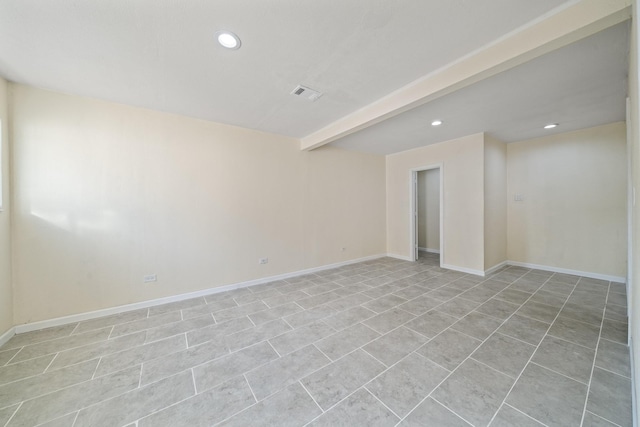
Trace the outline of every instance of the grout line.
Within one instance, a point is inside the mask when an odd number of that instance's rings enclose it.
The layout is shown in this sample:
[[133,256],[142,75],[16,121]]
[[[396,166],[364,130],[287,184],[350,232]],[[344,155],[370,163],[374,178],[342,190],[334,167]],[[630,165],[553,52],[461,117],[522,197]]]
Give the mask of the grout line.
[[357,391],[363,389],[365,390],[371,395],[387,409],[400,420],[401,418],[397,413],[386,404],[374,393],[365,386],[360,386]]
[[77,411],[72,423],[71,427],[74,427],[76,422],[77,422],[77,420],[79,416],[80,410]]
[[[576,345],[583,348],[593,351],[595,351],[595,348],[588,347],[584,345],[571,341],[567,339],[563,338],[550,334],[546,334],[545,337],[551,337],[557,340],[565,342],[571,344]],[[591,325],[594,326],[596,325]]]
[[[599,330],[598,338],[595,349],[594,357],[587,387],[587,392],[584,401],[583,412],[581,420],[581,426],[584,421],[585,415],[587,411],[587,408],[590,391],[594,370],[595,372],[596,363],[600,341],[602,334],[603,327],[605,319],[604,317],[609,296],[610,284],[607,289],[607,294],[605,300],[604,308],[602,310],[602,318]],[[581,279],[579,279],[578,282],[579,283]]]
[[11,421],[15,416],[18,412],[24,403],[24,401],[22,401],[18,406],[11,416],[4,425],[6,427],[8,426]]
[[[535,346],[536,348],[529,358],[527,362],[516,378],[516,379],[505,396],[500,406],[506,403],[507,399],[522,375],[531,362],[540,347],[540,346],[544,339],[564,308],[573,293],[576,289],[577,283],[576,284],[571,292],[567,297],[561,308],[558,311],[552,322],[548,326],[544,334],[538,344]],[[555,273],[551,276],[537,289],[540,289],[554,277]],[[528,299],[522,304],[521,309],[533,296],[535,293]],[[494,421],[497,411],[495,412],[489,424]]]
[[599,418],[606,421],[611,424],[618,427],[623,427],[618,424],[606,418],[596,414],[594,412],[590,411],[586,411],[585,414],[586,416],[586,412],[590,412],[589,413],[597,418]]
[[418,406],[428,399],[429,397],[433,400],[438,404],[467,424],[470,426],[474,426],[472,424],[461,416],[451,409],[449,408],[434,397],[429,395],[427,399],[423,399],[423,400]]
[[269,345],[274,351],[278,356],[279,358],[283,357],[272,344],[269,340],[266,340],[266,341]]
[[508,377],[514,380],[515,380],[515,377],[511,375],[501,371],[473,357],[473,355],[477,349],[476,349],[469,358],[468,360],[471,360],[488,368],[497,373]]
[[47,366],[41,374],[47,373],[48,370],[51,366],[60,353],[59,352],[54,355],[54,356]]
[[142,375],[144,370],[144,363],[146,362],[142,362],[140,366],[139,379],[138,385],[137,388],[141,388]]
[[628,377],[622,374],[606,369],[599,366],[595,365],[595,368],[615,375],[620,377],[624,379],[631,380],[631,377]]
[[[548,425],[538,420],[523,412],[511,405],[505,402],[499,407],[502,408],[503,406],[507,406],[518,412],[522,414],[528,418],[546,427],[548,427]],[[499,412],[500,408],[498,411]]]
[[79,327],[81,322],[78,322],[74,328],[69,335],[69,336],[74,335],[74,333]]
[[[433,388],[431,392],[408,413],[401,421],[405,419],[418,407],[428,398],[431,397],[432,393],[436,390],[456,372],[467,360],[471,358],[472,354],[479,348],[489,339],[510,319],[516,314],[514,313],[508,317],[486,338],[478,345],[478,347],[461,362],[460,362],[456,368],[449,373],[437,386]],[[531,294],[520,306],[518,310],[522,308],[533,296],[535,294]],[[506,398],[517,381],[517,377],[511,388],[504,398]],[[449,329],[450,327],[444,330],[434,337],[434,339],[445,331]],[[540,285],[538,289],[539,289],[550,279],[548,279]],[[497,412],[493,416],[490,422],[494,419]],[[450,411],[455,413],[454,411],[448,408]],[[549,324],[549,329],[551,326]],[[535,354],[535,352],[531,355]]]
[[[255,401],[255,403],[258,403],[259,401],[254,392],[246,376],[246,373],[243,373],[242,376],[247,384]],[[194,381],[194,385],[195,387],[195,383]],[[193,373],[193,368],[192,371]]]
[[550,371],[567,379],[577,382],[586,386],[589,384],[583,381],[576,379],[556,370],[545,366],[539,363],[532,360],[528,363],[534,365],[535,365],[546,370]]
[[[325,412],[313,396],[302,382],[301,378],[298,382],[302,387],[305,391],[311,398],[317,406],[321,411],[321,413],[318,417],[314,418],[314,420],[321,416]],[[312,419],[310,422],[313,421]]]

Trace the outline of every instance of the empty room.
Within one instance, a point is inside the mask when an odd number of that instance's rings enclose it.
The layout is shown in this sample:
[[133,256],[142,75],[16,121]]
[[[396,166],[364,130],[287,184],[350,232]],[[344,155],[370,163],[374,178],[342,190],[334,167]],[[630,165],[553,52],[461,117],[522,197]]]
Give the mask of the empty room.
[[640,227],[640,83],[637,0],[346,0],[340,1],[0,0],[0,427],[167,426],[636,426],[640,351]]

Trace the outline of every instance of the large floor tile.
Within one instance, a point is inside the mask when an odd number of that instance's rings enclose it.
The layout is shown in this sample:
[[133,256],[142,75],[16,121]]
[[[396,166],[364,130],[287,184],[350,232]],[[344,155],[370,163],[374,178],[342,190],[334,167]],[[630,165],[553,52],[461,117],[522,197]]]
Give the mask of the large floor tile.
[[88,332],[81,334],[45,341],[35,344],[25,346],[12,358],[11,363],[23,361],[59,352],[65,350],[83,346],[89,344],[107,340],[111,331],[111,327]]
[[27,378],[0,386],[0,408],[8,406],[28,399],[32,399],[45,394],[89,380],[90,380],[98,364],[98,360],[90,361],[71,366],[45,373],[39,376]]
[[390,366],[421,346],[429,340],[425,337],[403,326],[402,326],[376,339],[363,347],[364,350],[386,365]]
[[627,377],[631,376],[629,347],[624,344],[618,343],[604,339],[601,339],[599,343],[596,360],[596,366],[598,367]]
[[[71,335],[78,325],[76,322],[72,324],[64,325],[28,332],[14,335],[9,341],[2,346],[2,350],[8,350],[36,344],[41,342],[53,340]],[[101,329],[107,326],[111,326],[108,324],[93,329]]]
[[301,380],[302,383],[322,409],[326,410],[363,385],[385,369],[384,365],[362,350],[356,350],[356,351],[310,375]]
[[216,386],[227,380],[239,375],[243,374],[255,368],[278,358],[277,354],[267,342],[263,342],[217,359],[199,366],[193,368],[195,378],[195,382],[198,393]]
[[408,312],[398,308],[394,308],[386,312],[377,315],[363,322],[366,325],[378,332],[384,334],[415,318],[416,316]]
[[455,323],[458,319],[438,311],[432,310],[412,320],[405,325],[406,327],[427,337],[432,338],[447,328]]
[[322,321],[318,321],[280,335],[270,340],[271,344],[280,355],[285,355],[322,339],[334,333],[336,331]]
[[471,359],[468,359],[448,378],[434,391],[432,396],[451,410],[475,426],[487,426],[509,391],[514,381],[513,379],[493,369]]
[[476,312],[472,312],[457,322],[451,328],[459,331],[478,339],[483,340],[493,333],[503,322],[503,320]]
[[515,314],[504,323],[498,330],[498,332],[526,342],[533,345],[538,345],[545,335],[550,325],[550,324],[526,317]]
[[535,420],[523,413],[505,404],[500,409],[494,418],[489,427],[544,427],[544,425]]
[[247,373],[246,377],[257,399],[261,400],[329,364],[331,361],[314,346],[310,345],[280,358],[274,360]]
[[190,397],[195,394],[192,375],[190,370],[152,384],[126,393],[81,410],[73,427],[84,427],[109,426],[118,427],[137,420]]
[[450,427],[471,427],[471,425],[460,417],[438,402],[431,398],[427,398],[399,424],[400,426],[407,427],[423,427],[427,426]]
[[631,379],[608,372],[595,367],[594,371],[587,404],[587,410],[601,417],[611,421],[621,426],[626,427],[632,425]]
[[209,390],[143,418],[138,423],[138,427],[208,427],[229,417],[255,403],[255,400],[247,383],[243,377],[237,377],[221,384]]
[[247,316],[230,320],[205,327],[187,333],[187,342],[190,347],[198,345],[211,340],[224,340],[225,336],[236,332],[254,327],[254,324]]
[[560,315],[548,331],[548,334],[580,345],[594,349],[596,348],[600,332],[600,328],[595,325],[589,324],[561,316]]
[[401,417],[405,416],[425,398],[448,375],[448,371],[413,352],[365,386],[366,388],[396,414]]
[[310,426],[316,427],[323,426],[329,427],[340,426],[353,426],[392,427],[398,423],[399,418],[382,404],[365,389],[360,389],[348,397],[310,424]]
[[380,334],[367,326],[360,323],[329,336],[315,343],[316,347],[320,350],[332,360],[336,360],[356,349],[372,341],[380,336]]
[[613,341],[621,343],[626,344],[628,340],[628,328],[627,323],[615,321],[610,319],[604,319],[602,326],[602,338]]
[[95,404],[130,391],[138,387],[140,371],[140,366],[124,370],[99,378],[90,381],[86,381],[24,402],[10,422],[9,426],[36,425],[59,417],[66,414]]
[[197,346],[196,346],[156,358],[143,364],[141,380],[141,384],[145,385],[173,375],[229,354],[229,351],[223,340],[218,341],[209,341]]
[[377,313],[367,308],[358,306],[340,312],[331,316],[324,318],[323,322],[338,331],[346,328],[375,316]]
[[231,352],[235,351],[278,336],[292,330],[292,329],[282,318],[259,324],[257,326],[231,334],[225,336],[224,340]]
[[480,303],[462,298],[463,297],[458,297],[443,303],[435,308],[435,310],[443,313],[457,318],[461,318],[465,316],[478,307]]
[[451,329],[448,329],[427,343],[415,352],[433,361],[451,371],[458,367],[463,361],[481,345],[482,341]]
[[43,373],[56,355],[48,355],[41,357],[9,365],[0,368],[0,385],[1,385]]
[[592,369],[595,352],[594,350],[571,342],[556,338],[552,336],[547,336],[540,344],[532,360],[534,362],[544,367],[567,376],[577,381],[588,384]]
[[505,320],[509,317],[519,309],[520,305],[514,304],[507,302],[498,299],[492,298],[477,308],[477,312],[497,318],[501,320]]
[[95,374],[96,377],[104,375],[161,357],[173,353],[186,349],[186,341],[184,336],[180,335],[140,346],[134,347],[102,357]]
[[485,364],[515,379],[524,368],[536,348],[531,345],[499,333],[493,335],[489,338],[472,354],[472,358]]
[[224,426],[236,426],[240,427],[249,426],[262,426],[266,427],[275,426],[302,426],[309,422],[322,413],[320,409],[302,386],[296,382],[268,398],[250,407],[219,425]]
[[588,386],[534,364],[529,364],[521,375],[506,401],[510,405],[550,427],[555,426],[562,427],[580,425]]

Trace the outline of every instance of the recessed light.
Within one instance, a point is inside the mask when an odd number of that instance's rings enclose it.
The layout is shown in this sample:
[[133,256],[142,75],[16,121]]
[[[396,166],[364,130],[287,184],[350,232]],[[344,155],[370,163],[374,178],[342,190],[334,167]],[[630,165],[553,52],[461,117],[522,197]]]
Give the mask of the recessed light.
[[444,123],[440,120],[436,120],[432,121],[431,125],[434,126],[439,126],[443,124]]
[[545,124],[544,129],[551,129],[556,127],[559,125],[556,123],[551,123],[546,125]]
[[221,46],[226,47],[224,48],[235,50],[240,48],[241,42],[238,36],[233,33],[229,31],[223,30],[225,31],[219,31],[215,33],[217,40]]

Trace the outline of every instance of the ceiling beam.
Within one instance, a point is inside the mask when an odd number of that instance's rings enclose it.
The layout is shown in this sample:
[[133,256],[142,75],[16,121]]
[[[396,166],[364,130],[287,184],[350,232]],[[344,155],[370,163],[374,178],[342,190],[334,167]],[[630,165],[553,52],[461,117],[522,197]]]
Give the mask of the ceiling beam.
[[504,37],[480,50],[472,53],[445,67],[423,77],[301,139],[301,150],[312,150],[448,94],[596,33],[631,18],[631,0],[580,0],[552,15],[539,20]]

